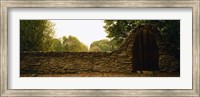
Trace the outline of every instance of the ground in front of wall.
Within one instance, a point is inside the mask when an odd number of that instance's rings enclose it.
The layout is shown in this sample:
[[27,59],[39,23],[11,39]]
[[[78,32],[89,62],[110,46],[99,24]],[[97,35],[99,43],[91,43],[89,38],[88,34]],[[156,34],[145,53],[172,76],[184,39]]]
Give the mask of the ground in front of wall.
[[138,73],[140,72],[136,73],[112,73],[96,72],[83,72],[79,73],[67,74],[20,74],[20,77],[180,77],[180,73],[178,72],[156,72],[154,75],[153,73],[148,71],[144,71],[143,74]]

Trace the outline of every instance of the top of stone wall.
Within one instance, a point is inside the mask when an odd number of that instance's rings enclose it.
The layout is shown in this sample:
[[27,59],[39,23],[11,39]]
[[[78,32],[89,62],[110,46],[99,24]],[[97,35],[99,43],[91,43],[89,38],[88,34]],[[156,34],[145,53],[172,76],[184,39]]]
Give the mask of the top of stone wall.
[[58,56],[73,55],[92,55],[90,54],[97,55],[109,55],[113,53],[111,52],[49,52],[35,51],[24,51],[20,52],[20,55],[23,55],[21,56],[26,55],[34,55],[49,56]]

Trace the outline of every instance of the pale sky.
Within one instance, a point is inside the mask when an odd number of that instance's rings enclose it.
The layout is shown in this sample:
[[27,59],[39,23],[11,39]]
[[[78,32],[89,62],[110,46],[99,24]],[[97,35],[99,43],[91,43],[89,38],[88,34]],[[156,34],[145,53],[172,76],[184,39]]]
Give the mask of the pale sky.
[[61,37],[66,36],[68,37],[69,35],[77,37],[79,40],[80,41],[89,47],[90,47],[90,44],[94,41],[95,41],[103,39],[108,39],[106,38],[107,34],[104,29],[103,27],[105,24],[103,20],[51,20],[54,24],[55,22],[55,33],[54,37],[57,38],[63,38]]

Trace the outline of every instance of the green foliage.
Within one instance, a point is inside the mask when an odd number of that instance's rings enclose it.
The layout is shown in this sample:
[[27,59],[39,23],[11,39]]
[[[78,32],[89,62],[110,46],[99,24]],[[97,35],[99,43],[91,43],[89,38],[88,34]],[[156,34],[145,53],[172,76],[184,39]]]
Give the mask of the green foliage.
[[128,34],[130,31],[131,30],[137,25],[134,23],[138,21],[123,20],[105,20],[104,22],[107,24],[104,26],[105,30],[108,34],[108,35],[107,37],[114,41],[115,41],[115,45],[118,46],[120,46],[123,41],[128,35]]
[[90,51],[93,52],[101,52],[101,50],[98,46],[94,46],[90,48]]
[[105,20],[106,25],[104,26],[105,30],[108,34],[108,36],[106,36],[112,40],[110,41],[115,41],[115,46],[119,47],[123,42],[127,36],[128,36],[131,31],[132,30],[139,25],[144,24],[149,24],[154,25],[158,27],[157,29],[161,31],[160,32],[163,37],[166,41],[172,51],[177,54],[177,58],[179,56],[180,52],[180,20]]
[[53,39],[51,49],[51,51],[56,52],[86,52],[88,51],[88,47],[81,42],[75,37],[73,36],[68,36],[70,37],[63,36],[63,38],[61,39]]
[[90,46],[90,51],[95,52],[106,52],[112,50],[111,46],[112,48],[111,44],[112,45],[110,41],[107,39],[102,39],[104,40],[94,41]]
[[180,48],[180,21],[178,20],[105,20],[106,25],[104,26],[105,30],[108,34],[107,38],[108,37],[112,39],[110,40],[115,40],[117,46],[121,45],[125,38],[127,37],[131,30],[132,30],[136,27],[141,24],[147,24],[156,25],[161,32],[162,35],[167,41],[169,43],[172,45],[176,46],[176,48]]
[[47,51],[60,52],[64,51],[65,52],[87,52],[88,50],[87,46],[80,42],[77,38],[73,36],[69,36],[68,38],[64,37],[61,39],[52,38],[55,32],[54,29],[55,24],[48,20],[20,20],[20,51]]
[[53,38],[54,32],[54,24],[51,22],[47,20],[20,20],[20,51],[49,51],[51,46],[51,42]]
[[88,50],[87,46],[80,42],[76,37],[72,36],[69,36],[67,39],[64,35],[63,40],[63,51],[68,52],[87,52]]
[[[82,43],[75,37],[74,36],[64,37],[61,39],[52,38],[55,32],[54,29],[54,25],[51,21],[47,20],[20,20],[20,51],[51,51],[78,52],[86,52],[88,51],[88,47]],[[105,30],[108,34],[108,36],[107,36],[110,40],[105,39],[93,42],[90,47],[90,51],[101,51],[103,52],[115,50],[119,47],[132,30],[139,25],[143,24],[147,24],[156,25],[158,30],[160,30],[161,34],[165,39],[169,45],[172,51],[176,52],[180,51],[180,21],[178,20],[105,20],[106,25],[104,26]],[[179,54],[178,52],[177,55]]]
[[62,41],[58,39],[54,39],[52,40],[51,51],[56,52],[57,51],[58,52],[62,52],[63,50],[63,46],[61,42]]

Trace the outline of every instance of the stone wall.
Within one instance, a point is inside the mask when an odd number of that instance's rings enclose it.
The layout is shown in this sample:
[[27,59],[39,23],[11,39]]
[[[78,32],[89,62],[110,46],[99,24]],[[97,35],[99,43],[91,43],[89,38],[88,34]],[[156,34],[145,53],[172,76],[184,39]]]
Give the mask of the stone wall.
[[119,72],[126,73],[131,72],[131,63],[127,60],[119,56],[123,54],[119,54],[121,53],[116,51],[114,52],[21,52],[20,58],[20,73],[23,74],[61,74],[68,73],[87,72]]
[[[20,73],[23,74],[35,74],[33,73],[42,74],[62,74],[67,73],[88,72],[116,72],[127,73],[131,73],[132,67],[132,62],[131,64],[132,56],[132,48],[135,37],[135,32],[142,28],[138,27],[132,31],[131,32],[125,40],[123,44],[118,48],[120,49],[110,52],[21,52],[20,55]],[[180,61],[176,59],[175,58],[172,53],[168,50],[168,46],[165,42],[162,37],[159,33],[155,28],[152,28],[148,30],[151,30],[156,36],[157,44],[159,48],[159,63],[160,71],[179,71],[180,69]]]

